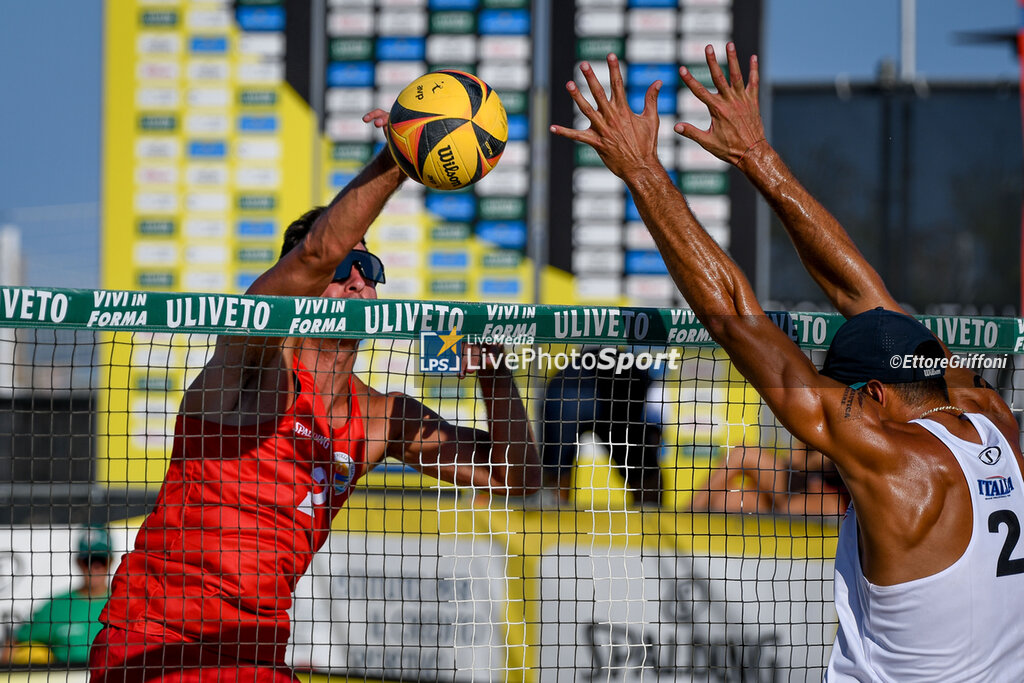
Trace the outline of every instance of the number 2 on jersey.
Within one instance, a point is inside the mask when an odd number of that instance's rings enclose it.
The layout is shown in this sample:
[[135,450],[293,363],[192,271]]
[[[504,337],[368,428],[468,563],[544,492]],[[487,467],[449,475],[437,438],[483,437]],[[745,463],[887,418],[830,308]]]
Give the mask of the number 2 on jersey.
[[988,529],[990,533],[998,533],[1001,525],[1005,524],[1007,528],[1007,534],[997,562],[996,573],[997,577],[1013,575],[1024,573],[1024,558],[1010,559],[1020,538],[1021,532],[1020,521],[1014,512],[1010,510],[998,510],[990,514],[988,521]]

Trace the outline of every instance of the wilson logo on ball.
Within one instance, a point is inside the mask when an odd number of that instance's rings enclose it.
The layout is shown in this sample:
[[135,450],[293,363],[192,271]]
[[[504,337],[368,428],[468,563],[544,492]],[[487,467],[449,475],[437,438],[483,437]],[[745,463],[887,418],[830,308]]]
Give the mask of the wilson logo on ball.
[[454,70],[444,70],[425,74],[411,83],[400,93],[391,110],[385,134],[389,150],[402,170],[410,177],[434,189],[447,190],[460,189],[478,181],[494,168],[504,150],[508,137],[507,115],[497,94],[485,83],[474,75]]

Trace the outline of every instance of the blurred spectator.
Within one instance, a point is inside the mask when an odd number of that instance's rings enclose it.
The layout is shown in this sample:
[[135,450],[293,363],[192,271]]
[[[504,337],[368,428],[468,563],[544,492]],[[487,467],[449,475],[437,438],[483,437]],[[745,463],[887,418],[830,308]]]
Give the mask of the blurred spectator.
[[616,373],[620,351],[609,347],[583,349],[579,363],[557,373],[548,383],[542,407],[542,458],[545,488],[556,491],[560,501],[568,503],[571,493],[573,467],[578,453],[578,438],[590,431],[609,446],[611,460],[631,491],[634,505],[654,507],[661,505],[662,479],[658,460],[661,442],[662,426],[647,401],[647,394],[654,380],[650,372],[631,366]]
[[723,462],[713,470],[703,488],[695,491],[689,507],[693,512],[741,512],[759,514],[773,514],[839,516],[845,514],[850,498],[833,463],[818,451],[810,449],[798,441],[789,452],[753,447],[736,447],[729,450]]
[[109,589],[109,568],[112,559],[110,537],[103,528],[86,528],[79,538],[75,559],[82,576],[82,583],[69,592],[54,596],[34,613],[30,620],[15,628],[13,641],[4,648],[3,656],[5,661],[12,664],[55,663],[73,667],[86,666],[91,643],[103,625],[97,620],[107,600]]

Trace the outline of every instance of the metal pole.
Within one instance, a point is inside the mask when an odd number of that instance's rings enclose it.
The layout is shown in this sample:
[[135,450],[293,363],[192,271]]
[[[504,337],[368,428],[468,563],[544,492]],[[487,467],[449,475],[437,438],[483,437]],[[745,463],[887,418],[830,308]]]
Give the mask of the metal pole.
[[551,31],[551,0],[533,0],[532,6],[534,59],[533,64],[533,78],[530,114],[531,145],[530,156],[531,180],[529,197],[528,248],[527,256],[533,264],[533,303],[543,303],[543,275],[548,265],[548,229],[549,201],[548,170],[550,153],[549,113],[548,100],[550,88],[549,79],[551,56],[549,47]]
[[312,206],[317,206],[331,200],[324,197],[324,167],[322,149],[320,144],[325,128],[325,104],[327,48],[326,39],[326,19],[327,9],[325,0],[313,0],[309,42],[310,42],[310,105],[313,111],[315,122],[311,137],[314,147],[312,157],[313,161]]
[[900,80],[904,82],[912,82],[916,77],[916,0],[901,0],[901,39]]

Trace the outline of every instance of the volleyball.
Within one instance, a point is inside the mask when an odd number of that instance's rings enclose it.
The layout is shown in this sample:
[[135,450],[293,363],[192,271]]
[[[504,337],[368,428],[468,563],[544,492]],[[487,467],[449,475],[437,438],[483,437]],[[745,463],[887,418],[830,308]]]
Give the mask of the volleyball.
[[508,124],[506,112],[496,92],[482,80],[471,74],[454,70],[439,70],[419,77],[402,90],[392,107],[385,132],[388,148],[403,172],[418,182],[437,190],[457,190],[477,182],[493,169],[505,148],[508,136]]

